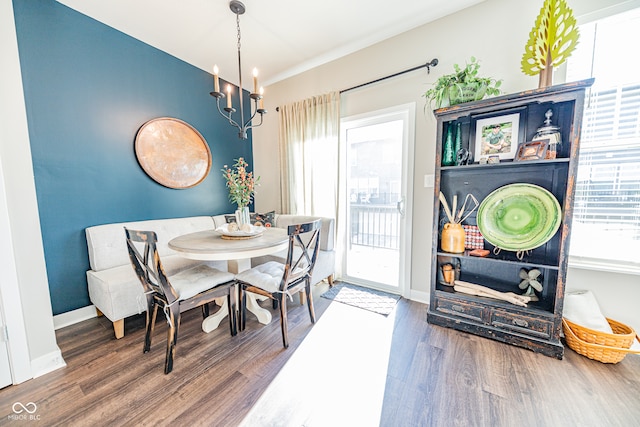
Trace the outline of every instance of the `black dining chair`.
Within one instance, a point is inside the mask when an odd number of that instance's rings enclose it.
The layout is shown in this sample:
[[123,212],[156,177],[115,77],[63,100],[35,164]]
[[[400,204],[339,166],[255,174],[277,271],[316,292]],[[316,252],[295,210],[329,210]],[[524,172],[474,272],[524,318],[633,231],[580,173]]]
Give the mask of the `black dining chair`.
[[182,311],[202,306],[203,316],[208,316],[208,304],[217,298],[226,296],[228,301],[230,331],[232,336],[237,335],[237,288],[233,274],[213,268],[205,264],[199,264],[179,272],[169,277],[165,273],[157,248],[157,236],[155,232],[130,230],[125,227],[127,247],[132,265],[143,287],[147,302],[146,330],[143,353],[149,352],[158,306],[162,309],[169,324],[164,372],[168,375],[172,370]]
[[311,277],[318,253],[321,220],[319,219],[308,223],[296,224],[288,226],[289,241],[287,258],[284,264],[274,260],[244,271],[236,275],[236,281],[239,285],[240,293],[239,328],[243,331],[246,325],[246,292],[250,292],[265,296],[277,302],[279,307],[283,344],[286,349],[289,345],[287,327],[287,314],[286,299],[295,293],[304,289],[311,322],[315,324],[315,316],[311,288]]

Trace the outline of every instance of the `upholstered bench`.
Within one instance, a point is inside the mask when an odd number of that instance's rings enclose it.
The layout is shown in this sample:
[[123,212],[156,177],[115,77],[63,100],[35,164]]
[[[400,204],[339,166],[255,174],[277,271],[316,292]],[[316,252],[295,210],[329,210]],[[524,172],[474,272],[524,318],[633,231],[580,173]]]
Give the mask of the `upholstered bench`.
[[[105,315],[113,324],[116,338],[122,338],[124,334],[124,319],[146,311],[146,303],[141,285],[138,280],[131,265],[125,241],[124,227],[135,230],[156,231],[158,238],[158,250],[167,274],[171,275],[204,261],[190,260],[179,255],[168,247],[168,242],[175,237],[189,233],[217,228],[226,222],[225,214],[212,217],[206,216],[164,219],[106,224],[89,227],[85,230],[91,269],[86,272],[90,300],[99,312]],[[314,284],[327,277],[331,283],[335,264],[334,235],[334,219],[323,219],[321,234],[321,245],[313,276]],[[290,224],[304,222],[310,217],[274,214],[274,226],[285,228]],[[252,260],[252,266],[271,260],[284,261],[285,254],[277,254]],[[211,261],[206,263],[211,266],[226,271],[227,267],[225,261]]]
[[[180,235],[214,228],[214,223],[210,216],[167,219],[108,224],[88,227],[86,231],[89,259],[91,269],[86,273],[90,300],[100,312],[113,322],[116,338],[124,337],[124,318],[144,312],[146,308],[146,300],[143,293],[143,289],[131,265],[126,245],[124,227],[135,230],[156,231],[158,238],[158,250],[167,274],[171,275],[202,262],[187,259],[177,254],[168,247],[168,241]],[[226,271],[226,262],[213,262],[209,265]]]

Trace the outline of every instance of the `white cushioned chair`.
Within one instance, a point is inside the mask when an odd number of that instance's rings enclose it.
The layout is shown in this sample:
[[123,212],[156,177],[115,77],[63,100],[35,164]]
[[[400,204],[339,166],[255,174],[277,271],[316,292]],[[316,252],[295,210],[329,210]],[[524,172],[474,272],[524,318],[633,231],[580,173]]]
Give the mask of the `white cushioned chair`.
[[237,290],[233,274],[213,268],[204,264],[194,266],[168,277],[165,272],[157,250],[157,234],[152,231],[136,231],[125,228],[127,247],[132,266],[143,288],[147,303],[146,320],[146,331],[143,352],[149,352],[158,308],[162,308],[169,324],[164,372],[168,375],[172,370],[180,323],[181,313],[192,308],[202,307],[204,317],[209,315],[208,304],[218,298],[226,296],[228,300],[230,331],[233,337],[237,332]]
[[311,322],[315,324],[315,316],[311,288],[311,279],[319,248],[321,219],[310,222],[291,225],[287,227],[289,238],[287,257],[284,264],[276,261],[270,261],[239,273],[235,277],[240,289],[240,308],[239,315],[240,330],[245,329],[246,319],[246,291],[265,296],[277,302],[280,309],[280,319],[283,343],[284,348],[289,347],[287,328],[287,310],[286,303],[287,297],[302,290],[306,292],[306,299]]

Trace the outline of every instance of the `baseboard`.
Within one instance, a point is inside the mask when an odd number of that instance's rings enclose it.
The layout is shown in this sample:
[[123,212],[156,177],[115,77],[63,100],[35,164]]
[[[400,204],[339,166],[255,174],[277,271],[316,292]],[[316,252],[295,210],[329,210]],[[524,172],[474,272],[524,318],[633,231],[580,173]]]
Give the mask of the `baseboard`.
[[96,309],[94,305],[84,307],[57,315],[53,316],[54,327],[55,331],[64,327],[72,325],[91,318],[97,317],[97,313]]
[[427,292],[411,290],[410,293],[410,299],[413,301],[419,302],[424,304],[428,304],[429,302],[430,296],[429,292]]
[[33,378],[36,378],[66,366],[66,363],[63,358],[60,349],[40,357],[31,361],[31,369],[33,374]]

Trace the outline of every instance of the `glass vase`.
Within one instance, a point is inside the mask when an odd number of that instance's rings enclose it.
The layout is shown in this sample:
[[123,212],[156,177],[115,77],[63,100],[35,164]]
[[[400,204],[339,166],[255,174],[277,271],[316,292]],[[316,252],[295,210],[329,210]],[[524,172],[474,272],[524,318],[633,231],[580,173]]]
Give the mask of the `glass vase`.
[[461,139],[462,141],[461,130],[461,123],[457,123],[456,125],[455,140],[454,144],[453,153],[455,158],[455,162],[453,162],[457,165],[460,165],[458,161],[458,159],[460,155],[459,151],[461,150],[462,146]]
[[235,212],[235,214],[236,222],[239,227],[243,225],[244,224],[250,224],[250,216],[249,209],[246,205],[245,207],[239,207]]
[[442,166],[451,166],[455,164],[454,152],[453,143],[453,133],[452,131],[453,125],[451,122],[447,127],[446,137],[444,143],[443,147],[442,160]]

